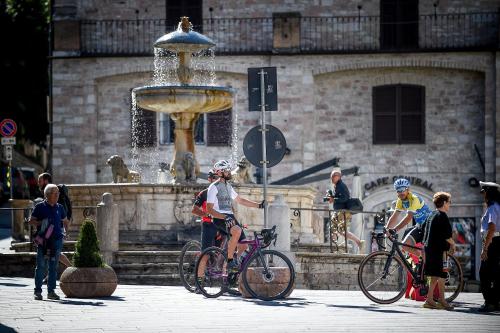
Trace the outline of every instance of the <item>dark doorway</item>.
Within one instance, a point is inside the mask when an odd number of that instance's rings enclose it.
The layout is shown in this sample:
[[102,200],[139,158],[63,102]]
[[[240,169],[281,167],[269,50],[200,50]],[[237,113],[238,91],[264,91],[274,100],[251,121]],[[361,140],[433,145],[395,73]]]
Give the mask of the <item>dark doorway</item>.
[[189,17],[190,22],[193,24],[193,28],[198,32],[202,32],[202,20],[203,16],[202,9],[202,0],[166,0],[166,17],[167,27],[173,27],[177,28],[177,25],[180,20],[180,17],[185,16]]
[[418,49],[418,21],[419,17],[418,12],[418,0],[381,0],[380,5],[380,27],[381,49],[387,50],[394,49]]

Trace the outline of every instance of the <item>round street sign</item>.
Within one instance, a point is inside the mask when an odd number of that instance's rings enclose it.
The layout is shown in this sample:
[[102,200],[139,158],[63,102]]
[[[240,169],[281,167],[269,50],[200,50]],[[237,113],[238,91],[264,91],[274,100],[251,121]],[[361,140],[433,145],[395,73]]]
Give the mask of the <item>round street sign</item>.
[[4,137],[11,137],[15,135],[17,131],[17,126],[15,122],[11,119],[4,119],[4,120],[0,122],[0,134]]
[[[271,125],[266,125],[267,130],[266,135],[266,156],[269,163],[267,163],[267,167],[272,167],[278,164],[284,156],[286,151],[286,141],[282,132],[277,128]],[[243,143],[243,149],[245,157],[256,167],[262,167],[262,139],[261,126],[255,126],[245,136]]]

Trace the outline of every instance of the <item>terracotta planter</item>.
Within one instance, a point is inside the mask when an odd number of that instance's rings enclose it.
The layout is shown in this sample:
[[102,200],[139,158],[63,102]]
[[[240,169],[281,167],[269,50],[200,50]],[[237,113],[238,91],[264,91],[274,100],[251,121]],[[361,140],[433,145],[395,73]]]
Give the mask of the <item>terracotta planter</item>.
[[84,298],[94,298],[111,296],[117,287],[117,277],[112,267],[106,266],[107,267],[87,268],[68,267],[61,276],[60,281],[60,288],[67,297]]

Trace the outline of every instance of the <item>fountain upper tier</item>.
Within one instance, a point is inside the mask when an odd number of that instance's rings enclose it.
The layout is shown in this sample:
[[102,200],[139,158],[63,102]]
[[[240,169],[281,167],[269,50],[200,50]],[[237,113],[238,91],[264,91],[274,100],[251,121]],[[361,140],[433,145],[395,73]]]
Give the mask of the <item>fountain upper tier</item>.
[[133,89],[136,99],[137,106],[151,111],[167,113],[204,113],[215,112],[230,109],[233,104],[233,92],[232,88],[207,86],[149,86],[145,87],[140,87]]
[[184,52],[195,53],[215,46],[215,43],[209,38],[203,35],[189,29],[186,31],[181,28],[173,32],[167,34],[161,37],[154,43],[154,47],[161,48],[169,51],[176,52]]
[[152,111],[168,113],[204,113],[221,111],[226,110],[231,108],[233,104],[233,89],[224,87],[204,86],[194,86],[190,85],[194,76],[194,71],[191,67],[191,60],[192,54],[215,46],[215,43],[209,38],[192,30],[192,26],[187,17],[182,17],[177,30],[160,37],[153,46],[177,53],[179,58],[178,66],[176,69],[177,76],[181,85],[177,86],[169,85],[157,85],[134,88],[133,92],[136,97],[137,106]]

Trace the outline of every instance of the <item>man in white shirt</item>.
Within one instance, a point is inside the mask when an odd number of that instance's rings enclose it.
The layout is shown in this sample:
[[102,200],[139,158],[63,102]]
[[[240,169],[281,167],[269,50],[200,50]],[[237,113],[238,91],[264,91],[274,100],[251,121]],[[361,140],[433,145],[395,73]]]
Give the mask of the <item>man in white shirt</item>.
[[236,193],[232,187],[227,181],[231,179],[231,166],[229,162],[225,160],[216,162],[213,168],[219,179],[211,184],[208,189],[207,200],[207,211],[213,218],[213,223],[220,227],[224,224],[231,236],[228,246],[228,272],[237,272],[238,268],[237,262],[233,261],[233,255],[238,245],[238,255],[248,248],[246,244],[237,245],[239,241],[245,239],[245,235],[240,225],[234,216],[232,204],[233,200],[242,205],[255,208],[264,208],[265,200],[260,203],[243,198]]

